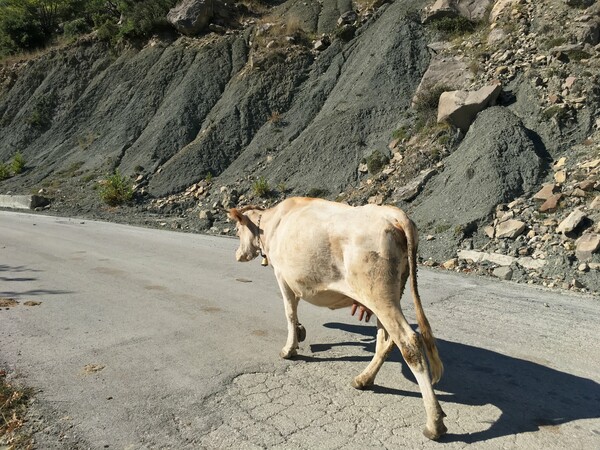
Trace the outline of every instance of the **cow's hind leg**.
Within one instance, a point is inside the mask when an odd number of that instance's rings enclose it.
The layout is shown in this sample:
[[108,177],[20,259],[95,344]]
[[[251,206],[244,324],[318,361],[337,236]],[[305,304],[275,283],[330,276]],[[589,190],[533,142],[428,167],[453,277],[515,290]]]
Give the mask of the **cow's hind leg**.
[[361,390],[373,385],[376,376],[382,365],[387,358],[394,345],[393,341],[378,318],[377,323],[377,335],[375,355],[369,364],[362,373],[355,377],[352,383],[353,387]]
[[[372,360],[362,373],[353,380],[352,386],[357,389],[363,389],[374,384],[375,377],[391,351],[394,344],[386,329],[382,325],[379,319],[377,321],[377,337],[375,354]],[[409,273],[407,260],[403,258],[400,270],[401,274],[397,298],[399,302],[404,292]]]
[[387,307],[374,311],[394,342],[400,349],[405,360],[418,382],[422,395],[427,415],[427,423],[423,433],[429,439],[436,440],[448,431],[443,422],[445,415],[437,399],[433,389],[421,337],[412,330],[398,306],[389,303]]
[[276,274],[276,276],[283,298],[288,331],[286,344],[282,349],[279,356],[285,359],[290,359],[297,355],[298,341],[303,336],[299,336],[301,333],[298,326],[305,328],[298,324],[297,309],[299,300],[282,278]]

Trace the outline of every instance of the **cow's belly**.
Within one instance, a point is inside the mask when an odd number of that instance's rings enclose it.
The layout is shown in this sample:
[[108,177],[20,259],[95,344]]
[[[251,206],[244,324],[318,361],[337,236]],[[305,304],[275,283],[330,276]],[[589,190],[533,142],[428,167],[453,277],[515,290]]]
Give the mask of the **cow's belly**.
[[312,293],[308,295],[301,296],[302,299],[316,306],[325,307],[332,309],[338,309],[348,307],[353,304],[353,299],[345,295],[338,292],[332,291],[322,291],[320,292]]

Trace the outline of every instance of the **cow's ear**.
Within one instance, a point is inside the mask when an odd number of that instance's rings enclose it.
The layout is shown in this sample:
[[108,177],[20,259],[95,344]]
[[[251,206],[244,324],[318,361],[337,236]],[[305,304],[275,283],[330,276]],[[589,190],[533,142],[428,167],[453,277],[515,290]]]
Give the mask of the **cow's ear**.
[[248,219],[245,215],[240,212],[235,208],[232,208],[229,210],[228,217],[238,222],[243,225],[247,225],[248,221]]

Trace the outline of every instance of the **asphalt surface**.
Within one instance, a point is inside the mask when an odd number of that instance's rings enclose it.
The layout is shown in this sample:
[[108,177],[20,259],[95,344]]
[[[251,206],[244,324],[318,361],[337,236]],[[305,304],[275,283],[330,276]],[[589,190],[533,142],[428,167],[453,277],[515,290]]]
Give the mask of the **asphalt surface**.
[[[356,448],[472,448],[583,449],[600,448],[600,299],[555,292],[510,283],[421,269],[419,277],[424,308],[434,330],[446,372],[435,390],[447,416],[448,435],[436,444],[422,436],[425,414],[419,390],[396,349],[384,365],[372,390],[356,392],[349,383],[366,366],[374,351],[374,326],[357,322],[347,310],[331,311],[301,303],[299,315],[308,332],[295,361],[283,361],[277,356],[287,337],[283,309],[271,268],[261,268],[259,261],[235,263],[236,240],[86,221],[0,211],[0,297],[17,299],[18,305],[0,309],[0,365],[17,381],[36,390],[27,425],[39,448],[110,448],[114,449],[261,448],[301,449]],[[412,302],[408,295],[402,300],[407,317],[414,323]]]

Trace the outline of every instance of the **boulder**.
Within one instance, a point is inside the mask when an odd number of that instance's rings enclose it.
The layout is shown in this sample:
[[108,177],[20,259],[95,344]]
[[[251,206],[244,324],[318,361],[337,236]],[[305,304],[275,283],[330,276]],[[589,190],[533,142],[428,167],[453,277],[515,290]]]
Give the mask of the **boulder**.
[[455,91],[445,92],[440,96],[438,110],[437,123],[446,122],[459,128],[465,132],[468,130],[478,113],[489,106],[493,106],[501,91],[501,84],[486,85],[477,91]]
[[413,108],[417,103],[419,98],[439,86],[447,86],[456,89],[466,85],[473,79],[473,74],[469,69],[467,64],[464,60],[448,57],[442,57],[434,54],[415,92],[412,102]]
[[214,14],[215,9],[214,4],[219,3],[218,0],[183,0],[168,12],[167,17],[168,22],[181,33],[190,36],[196,35],[207,27]]
[[432,6],[426,7],[422,11],[421,16],[421,20],[424,25],[432,21],[446,17],[455,17],[459,15],[459,12],[457,8],[457,0],[437,0]]
[[348,25],[352,25],[355,24],[358,19],[358,16],[356,12],[352,10],[349,10],[341,15],[338,20],[337,23],[338,26]]

